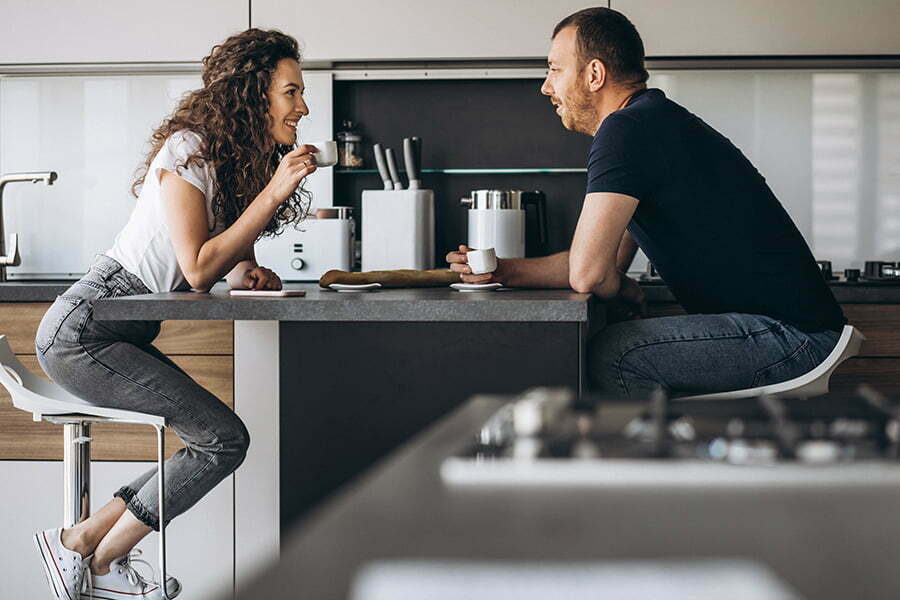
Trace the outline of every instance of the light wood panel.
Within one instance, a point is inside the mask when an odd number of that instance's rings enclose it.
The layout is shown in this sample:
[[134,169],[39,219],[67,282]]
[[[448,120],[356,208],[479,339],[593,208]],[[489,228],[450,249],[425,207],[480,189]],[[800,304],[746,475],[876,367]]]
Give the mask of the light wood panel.
[[[229,355],[233,353],[233,321],[186,320],[188,321],[166,321],[162,323],[160,334],[153,344],[167,355]],[[6,335],[14,352],[18,354],[35,354],[34,340],[36,331],[41,319],[50,306],[50,303],[0,303],[0,335]]]
[[0,304],[0,335],[6,335],[14,354],[35,354],[35,336],[38,324],[49,307],[51,303],[27,303],[9,302]]
[[[229,406],[233,408],[233,323],[229,321],[171,321],[162,323],[161,331],[154,344],[199,383]],[[6,390],[0,387],[0,460],[56,460],[62,458],[62,427],[45,422],[34,423],[29,415],[12,407]],[[154,460],[156,453],[155,430],[135,425],[107,424],[94,426],[92,454],[95,460]],[[19,360],[35,373],[44,376],[35,356],[34,337],[39,323],[51,303],[0,303],[0,334],[6,335]],[[167,435],[167,454],[171,455],[183,446],[171,430]]]
[[166,321],[162,322],[160,334],[153,343],[159,350],[168,355],[233,355],[233,321],[227,321],[189,320],[187,321]]
[[900,305],[849,304],[845,304],[842,308],[849,322],[862,331],[867,338],[861,349],[861,356],[885,357],[894,356],[900,356]]
[[[62,460],[63,435],[61,426],[43,422],[35,423],[29,414],[14,408],[5,389],[0,387],[0,460]],[[122,424],[103,424],[92,427],[93,442],[92,455],[93,460],[156,460],[156,432],[150,427]],[[233,356],[176,356],[171,359],[200,384],[233,409]],[[34,355],[17,357],[24,365],[38,375],[45,377]],[[169,456],[183,446],[174,433],[169,431],[166,438],[167,452]]]
[[900,358],[853,358],[842,364],[834,373],[830,381],[830,389],[832,393],[849,393],[855,391],[860,384],[869,384],[879,391],[892,397],[896,398],[900,397]]

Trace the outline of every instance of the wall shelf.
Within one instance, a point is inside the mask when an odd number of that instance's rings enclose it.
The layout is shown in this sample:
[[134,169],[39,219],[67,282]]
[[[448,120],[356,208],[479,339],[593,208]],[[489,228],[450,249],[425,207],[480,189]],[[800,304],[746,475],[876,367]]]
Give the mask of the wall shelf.
[[[422,174],[441,174],[464,175],[497,174],[550,174],[573,173],[587,173],[587,168],[486,168],[484,169],[426,169],[422,170]],[[378,174],[378,171],[373,169],[335,169],[335,174]],[[405,169],[399,172],[405,174]]]

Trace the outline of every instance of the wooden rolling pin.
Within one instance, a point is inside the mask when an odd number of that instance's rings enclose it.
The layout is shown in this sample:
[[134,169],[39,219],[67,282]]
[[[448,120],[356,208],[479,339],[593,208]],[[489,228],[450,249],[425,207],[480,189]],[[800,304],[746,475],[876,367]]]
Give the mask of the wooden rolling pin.
[[325,273],[319,280],[319,285],[324,288],[334,283],[358,285],[362,284],[379,283],[386,288],[429,287],[447,286],[461,281],[459,275],[452,271],[444,269],[438,270],[411,270],[394,270],[359,272],[347,272],[339,270],[331,270]]

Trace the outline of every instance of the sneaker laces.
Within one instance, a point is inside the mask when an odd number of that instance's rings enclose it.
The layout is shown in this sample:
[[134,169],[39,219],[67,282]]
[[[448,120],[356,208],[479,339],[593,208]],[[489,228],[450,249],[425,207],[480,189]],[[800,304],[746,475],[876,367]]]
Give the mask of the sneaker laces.
[[[133,585],[141,585],[142,589],[155,583],[155,571],[150,563],[143,559],[139,558],[142,554],[142,549],[134,548],[127,554],[111,563],[110,568],[123,569],[128,581]],[[92,600],[94,591],[91,571],[88,567],[85,571],[84,584]],[[145,565],[150,569],[152,579],[148,580],[141,575],[141,573],[132,564],[141,563]]]

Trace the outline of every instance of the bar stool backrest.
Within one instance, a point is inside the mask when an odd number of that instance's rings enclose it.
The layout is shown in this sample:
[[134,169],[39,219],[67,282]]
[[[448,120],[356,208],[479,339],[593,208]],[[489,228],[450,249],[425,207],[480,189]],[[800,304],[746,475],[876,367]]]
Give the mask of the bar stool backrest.
[[34,374],[19,361],[14,354],[5,335],[0,335],[0,383],[9,391],[14,406],[22,410],[39,414],[70,413],[76,410],[79,405],[90,406],[81,399],[71,394],[53,382],[42,378]]
[[845,325],[834,348],[824,360],[812,370],[796,378],[776,384],[734,391],[714,393],[695,396],[674,398],[675,401],[706,400],[723,400],[757,396],[765,394],[786,397],[806,398],[826,394],[829,390],[830,377],[840,364],[849,358],[858,355],[862,343],[866,338],[861,331],[850,325]]
[[164,417],[130,411],[96,406],[70,393],[57,384],[33,374],[16,358],[5,335],[0,335],[0,382],[9,392],[14,406],[21,410],[32,413],[35,420],[39,420],[44,416],[80,414],[123,422],[165,426]]

